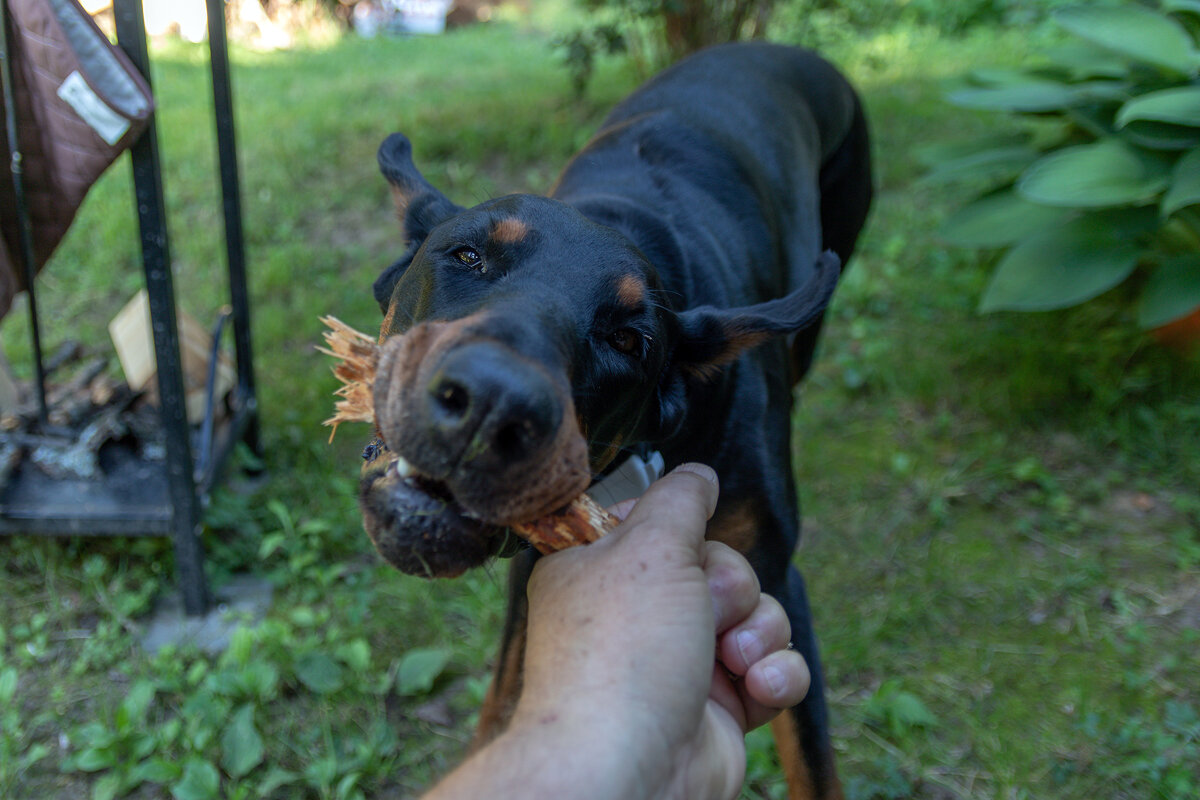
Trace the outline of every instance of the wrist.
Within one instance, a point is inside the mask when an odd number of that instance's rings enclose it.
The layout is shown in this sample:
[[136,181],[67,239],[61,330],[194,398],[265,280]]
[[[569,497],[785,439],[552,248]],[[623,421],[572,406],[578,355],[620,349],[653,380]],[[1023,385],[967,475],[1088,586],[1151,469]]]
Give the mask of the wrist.
[[637,732],[645,730],[645,720],[636,719],[623,712],[628,709],[612,704],[586,704],[577,697],[569,703],[524,703],[518,708],[509,728],[497,741],[505,758],[524,765],[525,776],[520,797],[570,797],[574,800],[649,800],[660,797],[666,775],[660,755]]
[[422,800],[474,800],[481,797],[498,800],[569,797],[573,800],[650,800],[661,796],[665,777],[652,774],[645,749],[639,752],[634,737],[622,734],[626,720],[569,707],[558,709],[531,709],[526,705],[518,709],[506,732],[474,754],[436,786]]

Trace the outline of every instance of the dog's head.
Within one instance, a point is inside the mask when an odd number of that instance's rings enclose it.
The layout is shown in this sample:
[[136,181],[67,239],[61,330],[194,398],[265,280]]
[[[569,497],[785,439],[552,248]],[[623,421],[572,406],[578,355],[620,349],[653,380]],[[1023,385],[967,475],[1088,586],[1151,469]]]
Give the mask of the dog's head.
[[380,441],[367,448],[360,496],[366,529],[384,557],[405,573],[448,577],[479,564],[502,549],[505,526],[539,517],[573,499],[628,445],[666,440],[678,431],[687,414],[690,386],[710,380],[742,352],[773,335],[799,330],[814,321],[827,302],[839,268],[834,255],[823,256],[818,285],[775,301],[737,309],[698,308],[676,311],[662,290],[655,268],[626,236],[592,222],[562,202],[530,195],[506,196],[466,210],[452,203],[423,178],[412,162],[408,140],[395,133],[380,146],[379,162],[396,202],[408,251],[375,282],[375,295],[384,311],[383,348],[373,390]]

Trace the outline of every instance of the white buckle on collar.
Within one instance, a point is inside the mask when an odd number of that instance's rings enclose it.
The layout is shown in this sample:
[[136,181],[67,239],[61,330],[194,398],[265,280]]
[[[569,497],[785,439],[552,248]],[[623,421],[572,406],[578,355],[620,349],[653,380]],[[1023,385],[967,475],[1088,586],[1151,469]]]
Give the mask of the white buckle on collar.
[[663,474],[664,460],[660,452],[654,450],[646,460],[635,454],[630,456],[608,475],[590,487],[586,492],[590,497],[602,506],[608,507],[628,499],[639,497],[655,481]]

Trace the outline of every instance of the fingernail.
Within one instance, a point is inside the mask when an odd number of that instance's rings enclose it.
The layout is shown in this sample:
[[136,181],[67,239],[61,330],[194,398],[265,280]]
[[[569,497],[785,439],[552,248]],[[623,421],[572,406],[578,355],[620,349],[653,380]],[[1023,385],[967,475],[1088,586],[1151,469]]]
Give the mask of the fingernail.
[[747,630],[743,630],[738,633],[736,637],[736,642],[739,652],[747,666],[754,664],[761,658],[763,647],[760,639],[754,632]]
[[785,689],[785,680],[782,671],[774,666],[769,665],[762,668],[761,675],[773,697],[779,697]]
[[710,467],[703,464],[693,462],[682,464],[675,468],[672,472],[689,472],[703,478],[715,486],[717,485],[718,481],[715,471]]

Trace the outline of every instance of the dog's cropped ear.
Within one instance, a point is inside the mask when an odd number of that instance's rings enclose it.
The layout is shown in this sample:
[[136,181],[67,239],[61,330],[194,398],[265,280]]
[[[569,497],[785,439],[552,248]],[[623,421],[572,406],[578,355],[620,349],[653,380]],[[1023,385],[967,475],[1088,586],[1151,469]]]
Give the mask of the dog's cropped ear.
[[799,333],[819,321],[831,298],[840,273],[841,261],[833,251],[826,251],[818,257],[812,277],[799,289],[781,298],[755,305],[728,309],[700,307],[682,312],[678,316],[679,329],[671,364],[679,373],[704,380],[713,376],[742,353],[774,336]]
[[742,353],[774,336],[799,334],[819,321],[831,298],[840,273],[840,258],[830,250],[818,256],[812,277],[799,289],[781,298],[752,306],[726,309],[699,307],[673,315],[670,337],[675,341],[658,387],[656,409],[650,425],[650,438],[661,441],[675,435],[686,418],[690,404],[688,387],[713,379]]
[[377,153],[377,159],[381,172],[389,184],[406,246],[406,252],[377,278],[373,286],[374,296],[385,314],[395,285],[406,270],[423,241],[434,227],[461,212],[462,208],[454,204],[425,179],[413,163],[411,142],[402,134],[394,132],[384,140]]
[[384,140],[377,153],[377,159],[381,172],[390,185],[397,213],[406,243],[410,248],[421,243],[433,228],[463,210],[448,199],[425,179],[413,163],[411,142],[402,134],[394,132]]

